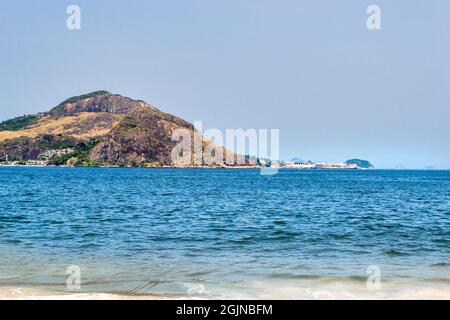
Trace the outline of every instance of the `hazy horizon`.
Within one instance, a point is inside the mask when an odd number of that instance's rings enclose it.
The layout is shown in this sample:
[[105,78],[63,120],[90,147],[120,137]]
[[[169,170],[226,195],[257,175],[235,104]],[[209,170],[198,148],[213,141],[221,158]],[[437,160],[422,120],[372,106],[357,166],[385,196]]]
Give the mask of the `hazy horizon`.
[[[338,3],[329,1],[231,1],[225,2],[187,1],[179,3],[136,1],[121,4],[100,0],[94,2],[85,0],[31,3],[19,1],[4,3],[0,12],[0,47],[2,51],[0,85],[0,122],[21,115],[46,111],[69,97],[99,90],[106,90],[150,103],[163,111],[179,116],[192,122],[201,120],[204,128],[280,129],[281,160],[297,157],[304,160],[341,162],[353,158],[367,159],[378,168],[392,168],[402,165],[408,168],[450,168],[450,89],[450,31],[450,3],[442,1],[412,4],[407,1],[350,1]],[[75,3],[82,9],[81,30],[70,31],[66,27],[66,7]],[[371,31],[366,28],[367,8],[371,3],[381,7],[382,30]]]

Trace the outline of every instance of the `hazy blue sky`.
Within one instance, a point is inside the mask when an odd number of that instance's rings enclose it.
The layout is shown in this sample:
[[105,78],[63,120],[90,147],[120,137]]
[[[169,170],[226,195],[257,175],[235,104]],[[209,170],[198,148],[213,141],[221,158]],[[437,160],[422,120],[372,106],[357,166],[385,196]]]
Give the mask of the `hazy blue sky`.
[[[400,164],[410,167],[433,166],[450,169],[450,0],[414,1],[344,0],[317,1],[212,0],[196,1],[108,1],[104,0],[40,1],[11,1],[2,1],[0,8],[0,121],[19,115],[45,111],[70,96],[101,89],[108,90],[152,103],[164,111],[178,115],[190,121],[202,120],[205,128],[280,128],[281,158],[288,159],[297,156],[303,159],[337,161],[358,157],[370,160],[378,167],[392,167]],[[82,30],[69,32],[66,27],[66,9],[69,4],[78,4],[82,11]],[[366,27],[366,10],[369,4],[378,4],[382,11],[382,31],[369,31]]]

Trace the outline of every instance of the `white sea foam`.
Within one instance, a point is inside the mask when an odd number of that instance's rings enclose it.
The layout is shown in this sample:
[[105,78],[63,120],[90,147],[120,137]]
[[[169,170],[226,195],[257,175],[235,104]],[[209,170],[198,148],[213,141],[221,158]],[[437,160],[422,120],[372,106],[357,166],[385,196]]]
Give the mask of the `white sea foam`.
[[218,287],[205,285],[204,290],[197,295],[192,291],[177,295],[162,294],[154,295],[134,295],[103,293],[99,292],[93,293],[68,293],[64,292],[22,287],[0,289],[0,299],[37,300],[132,300],[203,299],[275,299],[304,300],[308,299],[319,300],[329,300],[342,299],[346,300],[361,299],[373,299],[378,300],[399,299],[403,300],[412,299],[427,299],[446,300],[450,299],[450,288],[446,282],[427,282],[423,283],[407,282],[391,282],[383,283],[380,290],[369,290],[364,282],[331,278],[327,279],[321,279],[289,280],[251,281],[243,283]]

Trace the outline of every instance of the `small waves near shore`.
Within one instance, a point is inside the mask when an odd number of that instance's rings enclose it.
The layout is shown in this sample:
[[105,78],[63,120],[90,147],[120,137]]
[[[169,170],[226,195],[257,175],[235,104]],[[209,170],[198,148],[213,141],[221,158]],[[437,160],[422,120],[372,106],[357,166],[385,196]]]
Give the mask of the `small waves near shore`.
[[[261,176],[259,170],[193,169],[141,169],[0,167],[0,299],[337,299],[450,299],[450,171],[328,170],[305,171],[282,169],[275,176]],[[68,289],[68,281],[74,274],[69,270],[79,270],[80,288],[75,290]]]

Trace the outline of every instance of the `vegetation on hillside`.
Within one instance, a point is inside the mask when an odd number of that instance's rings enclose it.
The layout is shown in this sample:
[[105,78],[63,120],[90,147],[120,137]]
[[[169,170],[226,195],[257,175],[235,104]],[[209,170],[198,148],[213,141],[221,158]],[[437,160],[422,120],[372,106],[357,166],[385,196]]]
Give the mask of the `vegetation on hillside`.
[[47,134],[37,138],[23,137],[2,141],[0,143],[0,155],[5,158],[8,157],[9,161],[20,161],[37,160],[39,156],[49,150],[68,149],[76,147],[77,142],[74,138],[60,135],[53,135]]
[[77,158],[77,165],[82,165],[83,163],[88,166],[92,166],[99,165],[96,163],[94,164],[89,158],[89,154],[92,149],[100,140],[96,138],[93,138],[86,142],[80,142],[74,146],[74,150],[73,152],[57,156],[50,159],[49,164],[54,165],[66,165],[69,160],[73,158]]
[[347,164],[355,164],[360,168],[367,169],[374,168],[374,167],[370,162],[366,160],[356,159],[351,159],[344,162]]
[[36,143],[42,148],[46,150],[66,149],[70,148],[74,148],[77,144],[77,140],[72,137],[70,137],[59,135],[53,135],[47,134],[49,135],[44,135],[39,138]]
[[38,119],[36,115],[25,115],[4,121],[0,123],[0,131],[17,131],[22,129],[37,122]]

